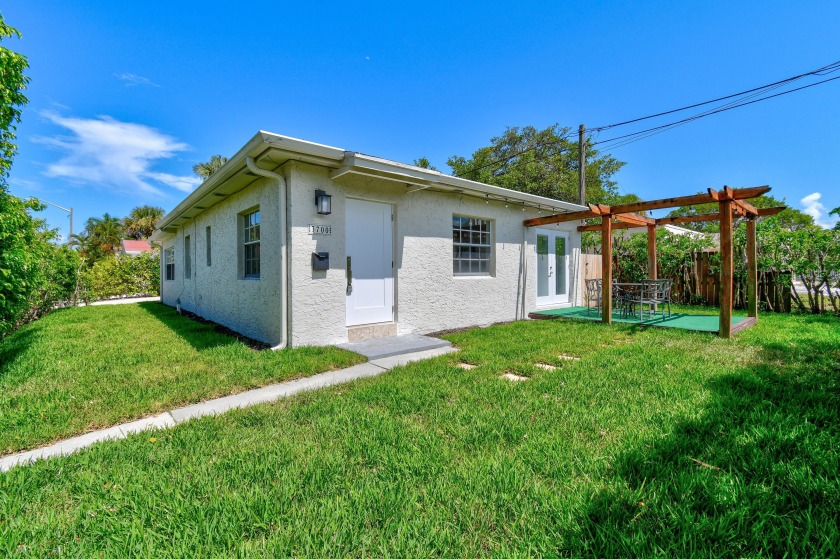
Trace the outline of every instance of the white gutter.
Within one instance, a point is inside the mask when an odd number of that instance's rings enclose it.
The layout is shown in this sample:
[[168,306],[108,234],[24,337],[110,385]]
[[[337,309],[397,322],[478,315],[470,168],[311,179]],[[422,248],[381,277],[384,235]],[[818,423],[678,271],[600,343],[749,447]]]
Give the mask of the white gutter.
[[287,185],[284,177],[280,174],[263,169],[257,166],[252,158],[249,156],[244,159],[247,167],[253,174],[276,180],[279,188],[279,214],[281,269],[281,299],[283,308],[281,314],[281,339],[279,344],[270,349],[274,350],[282,349],[288,346],[288,321],[289,312],[288,265],[286,203],[286,195]]

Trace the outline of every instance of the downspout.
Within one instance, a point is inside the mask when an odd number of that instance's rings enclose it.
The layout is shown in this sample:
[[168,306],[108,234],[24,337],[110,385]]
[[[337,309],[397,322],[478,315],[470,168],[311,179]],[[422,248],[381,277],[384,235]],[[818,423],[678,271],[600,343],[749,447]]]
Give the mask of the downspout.
[[281,269],[281,299],[283,307],[280,317],[281,340],[279,344],[270,349],[274,350],[282,349],[288,346],[288,338],[287,334],[288,324],[287,318],[288,312],[288,273],[287,244],[286,193],[287,187],[285,178],[280,174],[258,167],[251,157],[246,157],[245,162],[248,169],[253,173],[260,176],[276,180],[279,186],[279,214]]

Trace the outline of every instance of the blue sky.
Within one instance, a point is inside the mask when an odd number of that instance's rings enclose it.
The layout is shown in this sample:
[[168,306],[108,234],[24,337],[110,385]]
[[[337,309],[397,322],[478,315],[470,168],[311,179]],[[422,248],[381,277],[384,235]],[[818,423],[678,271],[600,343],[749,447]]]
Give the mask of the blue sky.
[[[840,2],[734,2],[444,3],[201,3],[149,1],[143,3],[38,1],[7,4],[2,13],[25,37],[4,43],[29,57],[31,83],[19,135],[20,152],[9,178],[14,195],[35,196],[75,209],[77,231],[87,217],[107,212],[121,216],[138,204],[152,203],[170,210],[197,184],[190,167],[216,153],[231,155],[260,129],[406,162],[425,155],[442,170],[449,155],[468,155],[509,126],[586,125],[591,128],[705,100],[782,79],[840,60]],[[710,187],[771,184],[774,195],[830,224],[827,210],[840,205],[840,81],[710,117],[611,152],[628,165],[617,176],[621,190],[650,198],[692,193]],[[42,215],[66,234],[67,218],[51,208]]]

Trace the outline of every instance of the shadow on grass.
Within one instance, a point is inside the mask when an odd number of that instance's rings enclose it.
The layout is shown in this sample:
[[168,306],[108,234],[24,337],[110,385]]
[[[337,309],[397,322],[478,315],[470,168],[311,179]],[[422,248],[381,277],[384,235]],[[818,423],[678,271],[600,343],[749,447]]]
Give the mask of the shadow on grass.
[[217,324],[188,313],[182,316],[173,308],[158,302],[144,302],[137,305],[154,317],[198,351],[206,350],[239,343],[243,343],[255,349],[263,349],[266,345],[242,336]]
[[12,366],[26,350],[34,340],[35,334],[35,327],[29,327],[8,335],[8,336],[0,341],[0,379],[6,376],[11,369]]
[[759,364],[709,382],[712,396],[698,418],[679,422],[670,435],[623,454],[616,462],[614,480],[606,480],[610,487],[593,495],[575,532],[568,535],[571,556],[697,556],[708,557],[753,556],[831,556],[840,546],[840,423],[840,344],[803,337],[763,344]]

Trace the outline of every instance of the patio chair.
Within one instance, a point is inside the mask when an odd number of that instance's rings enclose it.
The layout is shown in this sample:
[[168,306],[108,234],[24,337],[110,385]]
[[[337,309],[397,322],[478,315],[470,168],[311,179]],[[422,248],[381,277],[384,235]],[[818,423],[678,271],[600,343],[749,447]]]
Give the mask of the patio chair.
[[640,291],[639,286],[621,285],[614,285],[613,288],[615,308],[618,310],[622,319],[634,314],[636,305],[639,301],[640,295]]
[[589,315],[591,309],[590,302],[595,301],[598,315],[600,315],[602,306],[601,303],[602,299],[603,283],[603,279],[585,279],[586,289],[586,297],[587,315]]
[[[672,279],[658,279],[656,280],[646,280],[643,282],[645,291],[641,300],[642,304],[647,304],[651,313],[656,312],[656,307],[662,305],[667,307],[667,317],[671,316],[670,306]],[[664,311],[660,311],[663,316],[665,316]]]

